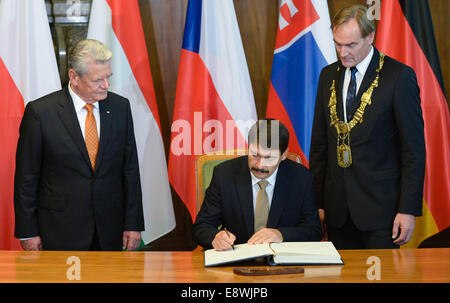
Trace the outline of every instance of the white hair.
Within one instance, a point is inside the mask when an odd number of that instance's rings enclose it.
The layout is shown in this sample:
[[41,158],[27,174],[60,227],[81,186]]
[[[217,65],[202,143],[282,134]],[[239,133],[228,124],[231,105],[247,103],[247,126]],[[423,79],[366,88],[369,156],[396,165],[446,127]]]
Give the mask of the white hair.
[[112,53],[110,49],[105,45],[99,41],[92,39],[86,39],[78,42],[73,46],[69,53],[68,61],[68,65],[69,69],[73,69],[81,78],[88,70],[87,63],[91,60],[101,63],[105,63],[109,61],[112,57]]

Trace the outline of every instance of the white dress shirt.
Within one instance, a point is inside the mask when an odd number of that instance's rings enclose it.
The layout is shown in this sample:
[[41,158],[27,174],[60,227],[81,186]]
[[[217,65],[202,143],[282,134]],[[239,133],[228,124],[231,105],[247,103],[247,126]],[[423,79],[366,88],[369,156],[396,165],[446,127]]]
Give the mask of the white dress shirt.
[[[363,79],[371,60],[373,56],[374,50],[372,45],[369,53],[360,63],[356,65],[357,71],[355,75],[356,77],[356,89],[355,96],[357,95],[358,91]],[[351,73],[350,68],[346,68],[343,85],[342,92],[343,100],[343,105],[344,121],[347,122],[346,103],[347,93],[351,78]]]
[[[268,183],[266,187],[266,192],[268,196],[269,212],[270,210],[271,204],[274,191],[275,184],[278,168],[277,168],[272,175],[267,178]],[[256,204],[256,198],[258,193],[260,189],[260,187],[257,183],[263,179],[261,179],[256,178],[251,170],[252,194],[253,192],[253,209],[255,212]]]
[[[84,139],[85,137],[85,123],[88,111],[84,107],[87,103],[84,101],[71,89],[70,83],[69,81],[68,90],[69,88],[69,93],[73,101],[75,109],[82,133]],[[93,114],[95,118],[96,122],[97,129],[99,141],[100,139],[100,121],[99,106],[99,102],[96,102],[91,105],[95,106],[93,108]]]

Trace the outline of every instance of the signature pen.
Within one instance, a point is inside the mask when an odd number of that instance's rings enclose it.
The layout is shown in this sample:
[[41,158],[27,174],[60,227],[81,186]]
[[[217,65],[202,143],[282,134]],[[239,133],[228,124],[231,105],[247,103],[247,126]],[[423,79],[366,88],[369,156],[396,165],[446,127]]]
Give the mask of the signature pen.
[[[226,233],[229,239],[231,239],[231,237],[227,229],[225,227],[224,230]],[[234,245],[231,245],[231,246],[234,251]]]

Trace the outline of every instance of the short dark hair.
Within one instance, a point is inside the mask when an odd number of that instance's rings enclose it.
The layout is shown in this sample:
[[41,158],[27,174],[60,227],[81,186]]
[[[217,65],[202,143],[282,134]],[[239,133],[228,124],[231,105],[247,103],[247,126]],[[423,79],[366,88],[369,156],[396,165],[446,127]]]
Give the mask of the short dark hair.
[[367,17],[367,7],[360,5],[354,5],[352,6],[344,7],[336,14],[332,20],[331,25],[332,30],[339,26],[348,22],[354,18],[357,22],[360,29],[361,35],[363,39],[375,31],[375,22]]
[[[267,118],[267,119],[258,120],[250,129],[248,135],[248,145],[256,143],[259,146],[270,149],[279,149],[281,155],[287,150],[289,143],[289,132],[283,123],[278,120],[272,119]],[[276,133],[277,129],[279,131]]]

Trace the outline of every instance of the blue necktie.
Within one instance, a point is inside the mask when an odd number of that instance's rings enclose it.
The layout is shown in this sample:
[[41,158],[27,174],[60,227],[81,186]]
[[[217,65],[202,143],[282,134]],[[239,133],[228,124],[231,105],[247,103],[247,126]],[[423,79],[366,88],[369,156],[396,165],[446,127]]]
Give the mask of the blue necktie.
[[355,105],[356,85],[356,72],[358,71],[356,67],[354,66],[355,67],[351,67],[351,79],[348,88],[346,99],[346,104],[347,122],[349,122],[355,109]]

